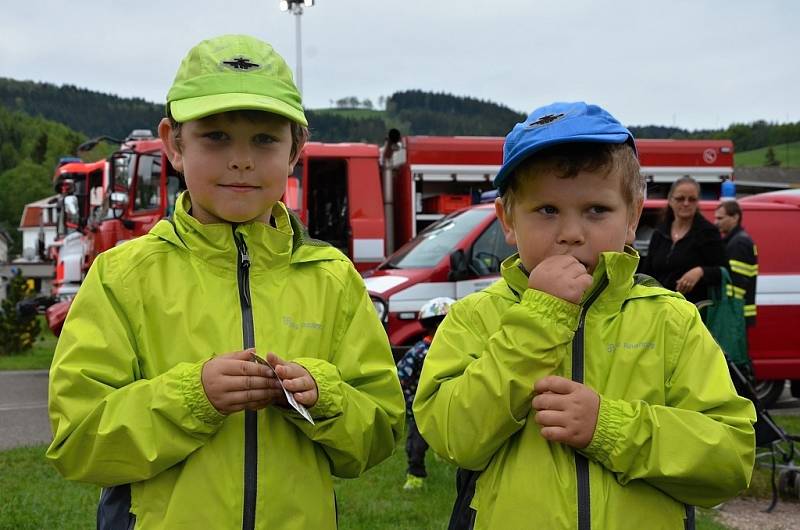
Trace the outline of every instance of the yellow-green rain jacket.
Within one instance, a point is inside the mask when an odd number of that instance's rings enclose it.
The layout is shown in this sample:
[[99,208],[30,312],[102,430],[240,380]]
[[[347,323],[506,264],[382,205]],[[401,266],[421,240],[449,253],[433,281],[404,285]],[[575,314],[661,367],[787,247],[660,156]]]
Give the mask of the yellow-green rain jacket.
[[[638,257],[631,248],[625,253],[603,253],[581,306],[527,288],[527,279],[515,255],[504,262],[501,281],[455,304],[437,332],[424,365],[414,405],[418,428],[434,450],[464,468],[481,471],[471,505],[475,511],[474,529],[682,529],[687,511],[683,503],[710,507],[736,494],[748,485],[754,462],[754,407],[735,393],[723,354],[703,324],[694,305],[664,288],[632,284]],[[579,453],[564,444],[545,441],[530,409],[534,382],[551,374],[582,381],[601,395],[598,423],[590,445]]]
[[[65,478],[105,486],[98,516],[100,528],[135,528],[194,529],[329,529],[337,526],[332,476],[354,477],[390,456],[403,430],[404,403],[387,337],[368,297],[361,276],[337,249],[308,239],[280,202],[272,211],[275,228],[263,223],[202,225],[187,213],[191,204],[186,193],[179,200],[173,221],[160,221],[149,234],[101,254],[94,263],[69,312],[50,371],[49,408],[54,439],[46,454]],[[238,351],[253,344],[262,357],[271,352],[305,366],[319,387],[319,401],[310,411],[316,422],[313,426],[297,414],[275,406],[223,416],[208,402],[201,383],[201,366],[213,356]]]

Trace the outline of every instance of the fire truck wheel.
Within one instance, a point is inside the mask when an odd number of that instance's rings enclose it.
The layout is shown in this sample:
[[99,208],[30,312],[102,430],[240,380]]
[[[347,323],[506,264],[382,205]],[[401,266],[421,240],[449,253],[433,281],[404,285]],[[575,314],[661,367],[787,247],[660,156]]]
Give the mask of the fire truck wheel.
[[757,397],[761,403],[766,408],[770,408],[775,404],[785,388],[785,380],[756,380],[755,387]]

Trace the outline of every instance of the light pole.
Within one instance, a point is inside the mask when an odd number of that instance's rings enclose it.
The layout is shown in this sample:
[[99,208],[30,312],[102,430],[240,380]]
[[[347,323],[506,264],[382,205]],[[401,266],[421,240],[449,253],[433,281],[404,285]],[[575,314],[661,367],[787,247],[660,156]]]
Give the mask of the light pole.
[[301,18],[305,7],[311,7],[315,4],[315,0],[280,0],[279,6],[281,11],[289,11],[296,16],[296,60],[297,64],[296,69],[297,87],[302,97],[303,92],[302,87],[302,49],[301,26]]

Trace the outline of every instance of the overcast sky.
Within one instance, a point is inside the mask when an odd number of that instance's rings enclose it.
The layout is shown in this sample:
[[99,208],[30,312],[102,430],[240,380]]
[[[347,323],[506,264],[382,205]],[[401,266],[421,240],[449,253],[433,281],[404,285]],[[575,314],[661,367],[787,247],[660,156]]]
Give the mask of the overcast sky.
[[[603,105],[627,125],[673,125],[689,129],[725,127],[732,123],[763,119],[775,122],[800,121],[800,2],[789,0],[744,1],[740,0],[620,0],[616,1],[526,0],[486,1],[472,0],[318,0],[302,17],[304,100],[308,108],[329,107],[331,100],[352,96],[374,100],[408,88],[438,91],[490,100],[523,112],[556,100],[582,100]],[[294,69],[296,64],[295,18],[278,10],[279,0],[118,1],[4,0],[0,6],[0,77],[76,85],[97,91],[162,103],[180,61],[189,48],[204,38],[227,33],[249,33],[272,43]]]

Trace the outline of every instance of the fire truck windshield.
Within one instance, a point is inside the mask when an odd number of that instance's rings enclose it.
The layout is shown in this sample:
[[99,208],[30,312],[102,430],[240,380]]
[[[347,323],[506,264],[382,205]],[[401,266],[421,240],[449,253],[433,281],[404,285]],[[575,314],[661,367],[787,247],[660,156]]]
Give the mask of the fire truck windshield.
[[403,246],[386,261],[380,268],[428,268],[437,265],[442,259],[450,254],[463,239],[488,217],[495,217],[494,209],[482,208],[475,208],[457,212],[438,221],[427,228],[415,238]]

